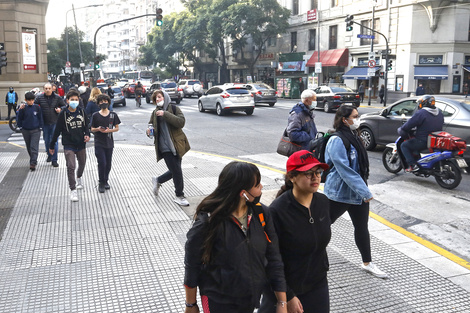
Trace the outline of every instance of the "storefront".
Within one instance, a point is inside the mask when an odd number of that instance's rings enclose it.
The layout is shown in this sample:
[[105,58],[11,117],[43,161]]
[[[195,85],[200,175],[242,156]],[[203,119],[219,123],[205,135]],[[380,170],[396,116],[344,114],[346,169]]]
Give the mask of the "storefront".
[[[381,69],[380,65],[370,68],[368,67],[369,59],[364,57],[365,58],[358,58],[358,66],[353,67],[342,76],[342,80],[356,80],[354,86],[351,85],[350,87],[357,90],[362,83],[364,84],[365,94],[365,98],[369,97],[369,79],[371,79],[372,87],[371,94],[372,98],[377,98],[378,94],[379,86],[379,73],[378,73]],[[377,57],[375,61],[377,65],[380,63],[380,59]],[[372,72],[374,74],[368,74]]]
[[308,61],[307,63],[307,67],[315,67],[315,63],[320,62],[322,65],[322,83],[342,83],[343,81],[342,75],[345,73],[344,68],[348,66],[349,50],[347,49],[334,49],[332,50],[326,50],[320,52],[320,58],[318,58],[318,51],[315,51]]
[[302,52],[300,53],[295,53],[279,54],[279,60],[278,67],[276,71],[275,89],[281,97],[298,99],[305,86],[305,83],[307,79],[307,75],[305,72],[305,67],[306,63],[302,57],[306,54]]
[[419,58],[419,65],[414,65],[414,79],[417,80],[416,87],[422,84],[425,90],[425,94],[439,94],[441,90],[441,80],[448,80],[448,66],[443,64],[443,55],[421,55]]

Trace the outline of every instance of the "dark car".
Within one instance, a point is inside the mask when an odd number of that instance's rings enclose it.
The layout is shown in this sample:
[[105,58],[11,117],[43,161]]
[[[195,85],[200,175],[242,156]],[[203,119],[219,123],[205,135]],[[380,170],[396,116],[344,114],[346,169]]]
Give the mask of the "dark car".
[[268,85],[267,85],[263,83],[252,83],[248,84],[243,85],[253,94],[254,98],[255,104],[260,103],[266,103],[270,105],[268,106],[274,106],[277,101],[276,91]]
[[116,86],[112,86],[114,87],[111,87],[114,92],[114,106],[119,105],[126,106],[126,100],[124,96],[122,94],[121,88]]
[[[364,114],[360,117],[361,122],[360,131],[361,137],[367,149],[370,150],[374,149],[377,144],[384,145],[390,143],[395,142],[398,137],[397,129],[412,116],[417,109],[417,99],[420,97],[410,97],[402,99],[383,109],[377,112]],[[444,116],[444,126],[443,130],[463,139],[467,142],[467,149],[465,153],[465,158],[470,158],[470,99],[456,98],[436,97],[436,107],[442,111]]]
[[356,107],[360,107],[360,100],[359,95],[347,86],[320,86],[313,90],[317,95],[317,109],[322,109],[328,113],[332,112],[337,109],[343,104],[348,105],[352,105]]
[[166,81],[164,82],[154,82],[150,87],[150,88],[147,93],[146,97],[146,101],[147,103],[151,103],[152,101],[151,97],[154,91],[159,90],[165,91],[170,97],[172,101],[175,101],[177,105],[181,102],[182,98],[178,85],[174,82],[170,81]]
[[[134,83],[126,83],[122,88],[122,95],[127,98],[134,97],[135,97],[135,88],[136,84]],[[146,91],[144,86],[142,86],[143,88],[142,95],[145,96]]]

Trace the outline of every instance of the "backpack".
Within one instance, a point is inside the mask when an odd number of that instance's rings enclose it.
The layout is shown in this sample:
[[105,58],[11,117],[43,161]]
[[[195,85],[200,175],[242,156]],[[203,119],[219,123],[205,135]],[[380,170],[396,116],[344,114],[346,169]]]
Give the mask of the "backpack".
[[[326,133],[319,132],[316,139],[310,143],[309,147],[309,151],[311,151],[315,158],[319,160],[320,162],[325,163],[325,157],[326,147],[327,143],[331,137],[336,136],[341,138],[345,147],[347,151],[348,157],[349,157],[350,148],[351,144],[348,139],[343,136],[340,132]],[[326,178],[329,172],[334,165],[329,163],[330,169],[324,171],[321,177],[321,182],[326,182]]]

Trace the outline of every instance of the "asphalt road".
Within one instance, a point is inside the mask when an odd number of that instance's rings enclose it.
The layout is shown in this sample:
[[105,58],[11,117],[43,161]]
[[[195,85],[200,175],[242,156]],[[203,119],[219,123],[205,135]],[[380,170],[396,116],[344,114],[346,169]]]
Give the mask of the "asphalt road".
[[[369,186],[378,202],[370,208],[388,220],[441,246],[466,260],[470,260],[470,187],[469,175],[465,175],[460,186],[453,190],[447,190],[440,187],[432,177],[422,178],[402,172],[396,175],[387,172],[382,164],[382,155],[383,147],[379,146],[374,151],[369,151],[370,173]],[[297,100],[280,99],[274,107],[263,105],[257,106],[252,116],[236,112],[221,117],[212,112],[199,112],[197,108],[197,98],[184,98],[179,106],[186,116],[185,132],[189,139],[192,149],[226,156],[234,158],[249,159],[261,164],[282,170],[286,161],[275,153],[279,139],[287,123],[288,112]],[[119,132],[115,134],[115,140],[124,143],[143,145],[151,145],[152,141],[144,135],[150,115],[155,106],[143,102],[142,108],[136,108],[134,99],[127,99],[127,106],[114,108],[123,122]],[[326,131],[332,126],[334,114],[315,110],[315,121],[319,131]],[[381,106],[373,103],[371,107],[364,106],[359,109],[360,114],[380,110]]]

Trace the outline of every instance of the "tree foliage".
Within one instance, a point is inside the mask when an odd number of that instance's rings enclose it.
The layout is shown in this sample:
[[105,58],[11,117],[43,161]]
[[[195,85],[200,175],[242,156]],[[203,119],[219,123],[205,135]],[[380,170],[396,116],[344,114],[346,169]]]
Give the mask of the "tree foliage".
[[[72,67],[79,68],[81,61],[78,40],[80,40],[80,46],[82,53],[83,64],[89,65],[93,63],[93,47],[92,43],[83,41],[85,35],[83,31],[78,31],[78,36],[74,28],[68,26],[61,35],[61,39],[53,38],[49,38],[47,44],[48,53],[47,57],[48,61],[48,71],[56,75],[60,74],[65,65],[67,58],[67,30],[68,32],[69,60],[71,63]],[[101,62],[106,59],[106,55],[98,54],[97,56]]]
[[[226,49],[227,39],[231,40],[232,47],[240,51],[241,55],[239,62],[247,66],[253,76],[254,66],[269,38],[283,33],[287,30],[290,11],[280,6],[276,0],[182,0],[186,8],[185,11],[164,16],[163,25],[159,27],[155,27],[149,35],[147,44],[140,49],[142,55],[139,60],[139,64],[150,66],[154,63],[177,76],[180,66],[188,62],[195,68],[197,73],[202,73],[207,62],[199,56],[201,51],[214,63],[219,64],[221,76],[220,83],[229,82],[229,72],[227,63]],[[261,48],[252,53],[253,45]]]

